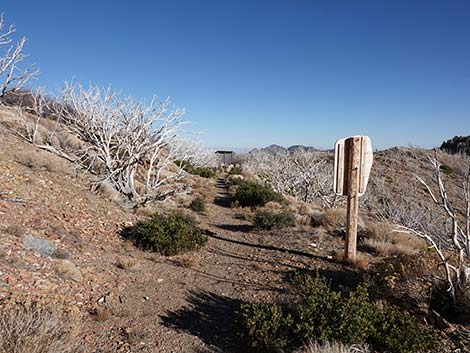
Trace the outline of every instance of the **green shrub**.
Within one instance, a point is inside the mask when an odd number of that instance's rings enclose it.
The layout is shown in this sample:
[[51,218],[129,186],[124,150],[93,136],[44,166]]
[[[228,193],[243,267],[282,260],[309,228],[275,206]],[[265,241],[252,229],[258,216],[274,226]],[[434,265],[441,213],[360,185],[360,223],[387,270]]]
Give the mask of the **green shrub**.
[[125,237],[133,240],[135,244],[145,250],[161,253],[166,256],[171,256],[202,247],[207,243],[207,237],[205,232],[196,226],[196,222],[194,218],[179,211],[176,211],[166,215],[157,214],[144,221],[140,221],[134,226],[126,229],[123,233]]
[[194,211],[199,212],[203,212],[205,209],[205,201],[203,197],[199,196],[198,196],[192,200],[190,204],[190,208]]
[[191,173],[192,169],[194,168],[190,162],[183,160],[175,160],[174,163],[175,164],[182,169],[188,172],[189,173]]
[[191,174],[200,176],[206,178],[211,178],[215,176],[216,175],[216,171],[215,173],[214,169],[207,167],[195,167],[191,172]]
[[240,324],[246,330],[242,333],[242,337],[246,340],[249,347],[254,348],[259,352],[271,352],[287,346],[293,323],[291,315],[284,312],[280,306],[270,304],[258,303],[253,304],[242,304],[241,309]]
[[174,163],[184,170],[190,174],[195,175],[197,175],[206,178],[211,178],[215,176],[216,174],[215,170],[213,168],[205,167],[197,167],[193,166],[190,162],[182,160],[175,160]]
[[429,350],[436,342],[436,338],[434,332],[420,323],[412,316],[405,312],[401,312],[393,307],[387,306],[381,311],[379,311],[374,320],[375,328],[375,334],[370,337],[370,343],[380,350],[385,350],[389,352],[405,353],[412,352],[420,352]]
[[258,210],[255,214],[253,220],[253,225],[258,229],[262,229],[269,230],[273,228],[277,228],[279,229],[289,227],[295,225],[295,220],[294,215],[290,212],[286,212],[276,213],[272,211],[266,210]]
[[229,175],[241,175],[242,173],[242,168],[239,166],[235,166],[230,170]]
[[346,344],[369,343],[377,349],[397,353],[411,353],[430,349],[435,343],[435,337],[433,331],[420,323],[406,312],[400,312],[397,308],[386,305],[381,307],[370,299],[367,286],[361,285],[355,290],[345,294],[332,290],[325,280],[305,275],[294,276],[293,287],[297,299],[291,315],[286,314],[287,310],[273,304],[242,306],[242,329],[250,345],[272,351],[276,348],[292,347],[306,341],[339,341]]
[[250,207],[263,206],[267,203],[271,201],[279,202],[283,200],[283,197],[277,193],[269,186],[250,181],[241,181],[237,190],[233,198],[238,202],[241,207]]
[[448,175],[452,175],[453,173],[453,168],[446,164],[442,164],[440,167],[440,170],[442,170],[444,174]]

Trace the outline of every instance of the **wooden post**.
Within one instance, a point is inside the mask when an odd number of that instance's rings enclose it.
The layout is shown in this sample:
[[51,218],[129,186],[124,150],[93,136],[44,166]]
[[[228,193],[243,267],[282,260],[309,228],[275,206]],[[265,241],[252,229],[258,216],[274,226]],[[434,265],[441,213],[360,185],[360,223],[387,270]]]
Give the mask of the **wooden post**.
[[359,137],[353,137],[346,140],[345,142],[348,146],[347,150],[349,151],[348,156],[344,156],[348,158],[347,167],[347,188],[348,190],[347,205],[346,242],[345,253],[345,259],[349,261],[354,261],[356,257],[357,231],[358,213],[358,201],[359,183],[360,179],[359,172],[361,160],[362,139]]

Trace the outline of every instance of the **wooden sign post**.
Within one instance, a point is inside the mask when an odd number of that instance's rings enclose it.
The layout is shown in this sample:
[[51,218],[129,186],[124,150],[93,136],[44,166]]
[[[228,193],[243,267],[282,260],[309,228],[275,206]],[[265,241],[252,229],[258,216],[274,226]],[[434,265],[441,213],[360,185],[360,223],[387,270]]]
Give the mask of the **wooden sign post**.
[[338,140],[335,145],[334,189],[336,194],[340,195],[347,196],[347,216],[346,227],[345,250],[345,260],[354,261],[356,257],[357,235],[359,196],[362,196],[365,192],[372,165],[373,158],[371,141],[369,137],[365,136],[354,136],[347,138]]

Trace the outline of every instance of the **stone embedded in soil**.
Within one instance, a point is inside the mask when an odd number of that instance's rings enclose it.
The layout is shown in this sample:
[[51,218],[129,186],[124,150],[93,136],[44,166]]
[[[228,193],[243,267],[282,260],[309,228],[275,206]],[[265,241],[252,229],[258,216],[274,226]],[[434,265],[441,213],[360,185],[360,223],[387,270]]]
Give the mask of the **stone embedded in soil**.
[[49,257],[53,254],[56,249],[54,244],[51,242],[47,240],[41,239],[33,236],[29,234],[24,235],[23,244],[26,250],[32,250],[37,252],[43,256]]

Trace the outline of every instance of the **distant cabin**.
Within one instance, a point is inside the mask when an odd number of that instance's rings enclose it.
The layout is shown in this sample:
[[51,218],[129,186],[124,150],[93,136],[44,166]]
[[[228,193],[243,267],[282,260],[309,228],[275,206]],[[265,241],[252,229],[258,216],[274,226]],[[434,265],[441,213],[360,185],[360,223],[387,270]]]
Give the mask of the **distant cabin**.
[[220,150],[215,152],[217,156],[217,160],[219,165],[229,165],[234,163],[234,152],[232,151]]

